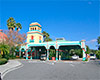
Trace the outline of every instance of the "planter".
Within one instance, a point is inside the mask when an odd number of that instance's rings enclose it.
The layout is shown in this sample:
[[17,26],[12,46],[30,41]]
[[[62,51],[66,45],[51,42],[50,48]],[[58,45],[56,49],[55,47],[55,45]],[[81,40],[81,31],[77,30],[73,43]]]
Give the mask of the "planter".
[[18,58],[19,58],[19,56],[15,56]]
[[31,57],[32,56],[28,56],[29,60]]
[[52,57],[52,60],[55,60],[55,57]]

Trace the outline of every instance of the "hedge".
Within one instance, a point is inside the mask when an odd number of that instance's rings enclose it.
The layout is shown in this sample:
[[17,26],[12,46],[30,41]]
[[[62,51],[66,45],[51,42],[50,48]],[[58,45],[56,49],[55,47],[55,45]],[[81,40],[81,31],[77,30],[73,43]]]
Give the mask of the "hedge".
[[4,58],[1,58],[0,61],[0,65],[4,64],[8,62],[8,60]]

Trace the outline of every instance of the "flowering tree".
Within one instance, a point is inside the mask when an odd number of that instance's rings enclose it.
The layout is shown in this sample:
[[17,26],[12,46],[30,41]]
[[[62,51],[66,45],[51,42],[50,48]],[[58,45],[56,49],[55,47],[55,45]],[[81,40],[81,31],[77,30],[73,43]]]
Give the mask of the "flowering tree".
[[9,45],[10,49],[10,53],[13,54],[15,52],[15,48],[18,46],[19,47],[23,44],[25,44],[26,36],[26,34],[24,33],[20,33],[17,31],[5,31],[6,35],[7,35],[7,39],[6,39],[5,43]]

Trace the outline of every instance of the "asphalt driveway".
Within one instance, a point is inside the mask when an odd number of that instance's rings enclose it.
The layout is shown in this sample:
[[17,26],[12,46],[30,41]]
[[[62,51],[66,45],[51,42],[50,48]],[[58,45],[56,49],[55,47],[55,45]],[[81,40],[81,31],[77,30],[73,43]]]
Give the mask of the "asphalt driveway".
[[8,73],[4,76],[3,80],[100,80],[100,65],[98,61],[90,61],[89,63],[77,62],[52,62],[32,61],[20,60],[20,61],[23,65],[24,66],[20,68],[12,71]]

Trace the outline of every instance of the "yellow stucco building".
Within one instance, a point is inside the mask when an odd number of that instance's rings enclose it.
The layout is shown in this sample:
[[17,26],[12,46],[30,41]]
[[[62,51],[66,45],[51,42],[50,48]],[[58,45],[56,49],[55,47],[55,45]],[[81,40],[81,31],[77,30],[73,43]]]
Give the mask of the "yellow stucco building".
[[43,42],[43,39],[42,28],[40,24],[36,22],[32,23],[31,23],[29,27],[29,31],[27,33],[27,44],[23,46],[21,46],[21,52],[23,53],[24,50],[26,59],[40,59],[41,55],[44,54],[46,55],[46,59],[49,60],[50,59],[49,54],[51,53],[49,53],[51,48],[54,48],[56,52],[55,51],[56,55],[56,57],[55,55],[56,60],[61,60],[59,58],[60,52],[64,49],[68,49],[66,48],[71,46],[72,47],[76,46],[82,49],[83,53],[83,61],[87,60],[86,59],[86,53],[85,55],[86,50],[85,41],[84,40],[80,41],[73,41],[59,40],[59,39],[55,41],[53,41]]
[[41,26],[39,23],[35,22],[36,23],[31,23],[29,29],[29,31],[27,33],[27,43],[42,43],[43,41],[43,35],[41,31],[42,31]]

